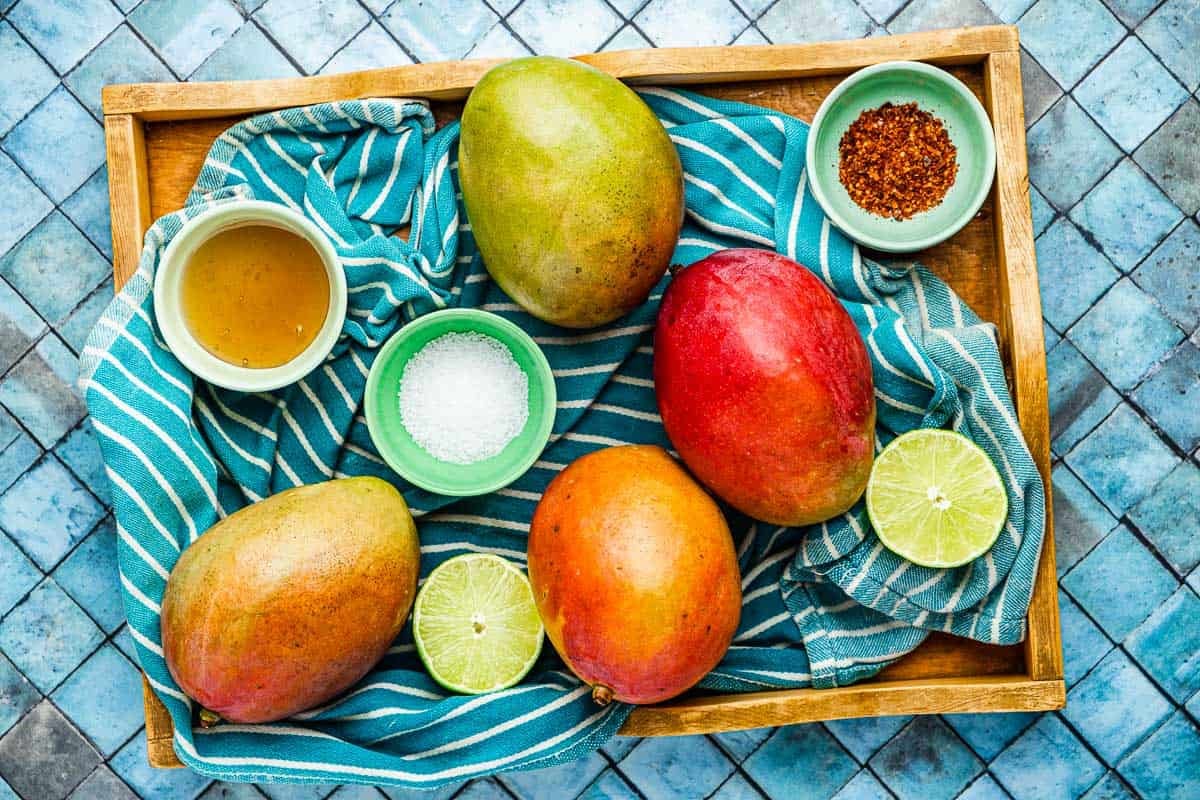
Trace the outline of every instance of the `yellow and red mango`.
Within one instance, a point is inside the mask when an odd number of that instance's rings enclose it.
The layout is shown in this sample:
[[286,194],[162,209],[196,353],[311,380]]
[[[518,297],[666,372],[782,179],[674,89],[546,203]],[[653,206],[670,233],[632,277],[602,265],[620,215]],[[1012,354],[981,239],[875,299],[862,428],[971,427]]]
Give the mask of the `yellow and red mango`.
[[170,575],[162,604],[162,643],[167,665],[178,686],[203,707],[232,722],[253,723],[279,720],[332,699],[362,678],[384,655],[407,619],[416,590],[420,554],[416,530],[405,500],[393,486],[377,478],[365,477],[330,481],[288,490],[234,513],[212,527],[184,551]]
[[663,297],[655,331],[654,374],[658,405],[668,437],[692,473],[721,498],[752,517],[778,525],[800,525],[821,522],[847,510],[863,494],[873,461],[875,410],[871,366],[864,342],[849,315],[830,291],[809,269],[775,252],[750,249],[723,250],[677,272]]
[[545,491],[533,518],[528,543],[528,571],[538,609],[554,647],[575,674],[594,687],[593,698],[604,704],[612,699],[639,704],[660,702],[686,691],[718,664],[729,646],[740,620],[741,588],[738,564],[728,527],[718,506],[663,449],[651,446],[620,446],[597,451],[579,458],[556,477]]

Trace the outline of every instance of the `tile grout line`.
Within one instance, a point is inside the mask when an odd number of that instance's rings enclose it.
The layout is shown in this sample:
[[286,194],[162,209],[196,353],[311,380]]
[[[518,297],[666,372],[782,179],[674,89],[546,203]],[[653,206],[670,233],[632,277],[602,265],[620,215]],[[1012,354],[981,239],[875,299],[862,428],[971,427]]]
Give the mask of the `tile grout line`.
[[[8,150],[6,146],[6,137],[0,137],[0,152],[12,162],[22,174],[51,204],[52,208],[27,231],[11,245],[7,251],[0,256],[0,260],[5,259],[43,223],[54,213],[58,212],[70,223],[105,262],[111,265],[112,261],[93,241],[91,237],[79,226],[63,206],[102,170],[107,170],[107,164],[103,162],[78,186],[71,190],[69,196],[60,202],[54,201],[42,186]],[[21,295],[26,304],[38,311],[28,299]],[[88,290],[89,295],[97,287],[93,287]],[[107,275],[97,286],[101,285],[108,277]],[[72,312],[78,308],[78,304],[72,308]]]
[[[78,602],[75,597],[54,578],[53,572],[67,560],[79,547],[87,539],[97,531],[107,519],[113,516],[111,511],[105,513],[102,517],[63,557],[59,559],[49,571],[43,571],[37,563],[6,530],[0,528],[0,534],[10,540],[42,574],[33,587],[0,616],[0,622],[8,618],[16,608],[28,600],[29,596],[48,580],[52,580],[64,593],[88,618],[105,637],[105,641],[114,636],[127,622],[127,620],[118,625],[111,633],[106,630],[104,625],[94,617],[92,613]],[[59,687],[59,683],[51,691]],[[74,669],[64,679],[73,673]]]
[[[63,443],[68,436],[77,429],[84,420],[81,419],[72,424],[70,428],[48,445],[43,445],[40,440],[29,428],[26,422],[0,401],[0,405],[16,423],[20,430],[41,450],[38,461],[47,454],[51,454],[53,450]],[[55,328],[47,323],[47,328],[38,335],[20,354],[10,367],[0,374],[0,382],[4,381],[26,358],[33,354],[39,344],[50,336],[59,340],[67,351],[78,358],[78,356],[62,337]],[[6,491],[19,480],[22,475],[2,490],[0,494]],[[75,386],[63,383],[74,394]],[[86,408],[86,400],[78,395],[74,395],[80,400]],[[12,288],[6,279],[0,276],[1,280]],[[27,305],[36,313],[38,312],[26,301]],[[20,296],[14,287],[13,292]],[[91,489],[84,484],[85,488]],[[70,470],[73,476],[74,471]],[[94,289],[89,295],[94,293]],[[91,493],[96,496],[94,492]]]
[[[1074,103],[1108,140],[1121,155],[1116,164],[1111,167],[1090,187],[1083,194],[1079,201],[1072,205],[1072,209],[1078,204],[1123,161],[1127,159],[1136,166],[1143,175],[1174,205],[1174,201],[1154,176],[1148,173],[1134,157],[1135,153],[1156,134],[1160,131],[1171,118],[1184,106],[1189,102],[1191,98],[1187,97],[1161,120],[1153,130],[1149,133],[1132,149],[1127,150],[1115,140],[1101,121],[1097,119],[1087,107],[1075,97],[1073,89],[1064,93],[1063,97],[1069,96]],[[1080,83],[1087,79],[1104,61],[1100,62],[1081,79]],[[1122,44],[1129,37],[1137,38],[1133,33],[1121,41]],[[1176,211],[1183,212],[1176,204]],[[1078,88],[1079,84],[1074,87]]]
[[[21,673],[23,679],[37,692],[39,699],[13,722],[5,736],[40,705],[44,702],[48,702],[68,723],[101,758],[99,765],[107,766],[110,760],[122,749],[144,732],[145,728],[144,722],[140,724],[135,732],[123,741],[114,751],[112,756],[105,756],[95,742],[84,732],[70,715],[62,709],[51,695],[60,688],[103,648],[107,645],[111,645],[120,656],[130,663],[140,676],[141,672],[140,664],[127,656],[116,643],[116,636],[127,623],[122,623],[111,633],[107,633],[97,622],[97,626],[104,635],[102,641],[93,649],[56,684],[48,691],[44,691],[30,680],[6,654],[0,653],[7,660]],[[37,585],[41,585],[51,576],[47,575]],[[78,606],[77,602],[67,593],[68,598]],[[87,609],[79,608],[87,614]]]
[[[1084,745],[1107,771],[1117,772],[1121,763],[1131,756],[1166,724],[1167,720],[1177,712],[1183,711],[1190,718],[1183,703],[1177,703],[1171,695],[1167,693],[1125,646],[1128,636],[1121,642],[1114,642],[1112,647],[1083,675],[1079,678],[1071,688],[1077,688],[1090,676],[1095,673],[1100,663],[1109,657],[1113,651],[1119,651],[1163,698],[1170,707],[1164,719],[1127,747],[1125,751],[1116,759],[1116,763],[1110,765],[1106,758],[1099,753],[1081,730],[1077,728],[1061,709],[1053,712]],[[1077,602],[1082,612],[1087,616],[1087,611]]]
[[[1161,606],[1154,609],[1144,618],[1138,622],[1134,629],[1119,642],[1113,639],[1101,622],[1095,618],[1085,605],[1066,587],[1059,588],[1068,595],[1084,617],[1096,628],[1110,645],[1109,649],[1074,682],[1070,689],[1074,689],[1084,682],[1113,650],[1120,650],[1126,657],[1175,710],[1184,709],[1185,703],[1177,702],[1174,698],[1143,666],[1137,657],[1128,650],[1125,644],[1128,640]],[[1196,594],[1185,581],[1178,581],[1176,586],[1171,595],[1183,589]],[[1080,733],[1080,739],[1084,738]]]
[[[1141,374],[1130,389],[1124,390],[1112,383],[1106,371],[1079,347],[1069,333],[1123,280],[1128,280],[1154,303],[1154,297],[1139,285],[1132,274],[1136,267],[1128,274],[1123,274],[1101,293],[1091,307],[1060,334],[1062,340],[1068,341],[1085,362],[1104,379],[1106,387],[1113,389],[1122,402],[1135,407],[1135,411],[1153,430],[1157,438],[1175,454],[1186,460],[1190,456],[1166,432],[1162,431],[1134,398],[1134,394],[1150,379],[1156,375],[1173,355],[1185,348],[1195,334],[1189,334],[1155,303],[1155,307],[1176,330],[1183,334],[1183,338],[1165,351],[1161,357]],[[1063,457],[1075,449],[1111,415],[1114,408],[1075,443]],[[1138,266],[1145,263],[1145,258]]]
[[[57,212],[72,225],[75,229],[103,261],[111,267],[112,259],[108,258],[95,244],[90,237],[61,206],[56,206],[27,232],[13,244],[7,253],[0,257],[1,261],[10,254],[33,234],[35,230],[53,214]],[[0,280],[4,281],[8,286],[45,324],[49,331],[59,333],[60,325],[53,324],[46,317],[28,297],[5,276],[0,275]],[[111,276],[106,274],[104,278],[94,286],[86,290],[83,296],[68,312],[62,324],[64,324],[108,281]],[[0,380],[11,371],[11,367],[0,374]],[[92,174],[85,183],[92,179],[96,173]],[[74,351],[73,347],[66,345],[70,350]],[[39,335],[38,341],[44,337]]]
[[133,34],[148,50],[159,62],[163,64],[170,73],[176,80],[181,82],[185,80],[166,59],[152,43],[145,37],[135,24],[129,21],[129,15],[126,15],[123,24],[128,27]]
[[[481,0],[498,18],[496,24],[500,25],[522,46],[532,55],[536,53],[535,49],[514,29],[509,19],[524,5],[524,0],[520,0],[505,14],[500,14],[491,4],[488,0]],[[478,41],[471,47],[472,51],[479,45]],[[622,18],[618,12],[618,18]],[[467,51],[469,57],[471,51]],[[482,36],[479,41],[482,41]]]
[[374,17],[370,15],[369,10],[362,6],[360,1],[359,5],[367,14],[367,22],[347,39],[344,43],[337,47],[334,51],[312,74],[315,75],[320,75],[322,70],[330,64],[341,52],[345,50],[353,44],[355,40],[374,24],[376,24]]
[[[289,51],[280,44],[266,26],[260,23],[254,14],[244,16],[244,24],[253,24],[266,40],[271,43],[296,70],[299,76],[308,76],[309,74],[292,55]],[[215,50],[189,74],[189,79],[198,72],[217,51]]]
[[[348,47],[367,29],[373,24],[377,24],[387,37],[393,41],[414,64],[421,62],[405,43],[400,41],[393,33],[372,10],[365,5],[364,0],[355,0],[367,12],[370,21],[366,27],[352,38],[331,57],[330,61]],[[381,13],[385,13],[392,4],[388,4]],[[329,61],[322,67],[327,66]]]
[[[52,573],[68,559],[82,543],[98,530],[108,517],[113,517],[113,512],[108,508],[100,518],[62,557],[58,559],[48,571],[43,569],[37,561],[14,536],[1,526],[0,534],[10,541],[13,545],[41,574],[37,582],[6,610],[0,616],[0,623],[5,619],[19,606],[48,578],[53,579]],[[64,592],[89,618],[104,633],[105,627],[97,620],[64,588]],[[37,461],[43,461],[47,457],[54,457],[62,463],[52,452],[46,451]],[[57,579],[54,584],[59,585]]]

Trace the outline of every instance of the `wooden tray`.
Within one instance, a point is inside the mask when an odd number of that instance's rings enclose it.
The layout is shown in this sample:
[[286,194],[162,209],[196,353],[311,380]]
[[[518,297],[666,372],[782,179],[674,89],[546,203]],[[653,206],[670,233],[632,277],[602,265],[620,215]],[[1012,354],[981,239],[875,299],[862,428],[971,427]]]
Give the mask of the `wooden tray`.
[[[644,50],[593,54],[578,58],[633,84],[686,85],[705,94],[767,106],[809,121],[826,94],[848,73],[875,63],[898,59],[921,60],[947,67],[977,94],[994,123],[998,164],[994,189],[978,216],[952,239],[918,256],[986,319],[996,324],[1019,421],[1048,487],[1050,478],[1046,367],[1029,198],[1017,28],[997,25],[820,44]],[[404,66],[342,75],[250,82],[117,85],[103,90],[111,207],[115,281],[118,288],[135,271],[145,231],[153,219],[181,206],[213,141],[226,127],[255,112],[327,101],[379,96],[427,97],[441,123],[457,116],[470,87],[497,61],[484,60]],[[934,634],[921,647],[870,681],[843,688],[789,690],[718,696],[695,696],[633,711],[621,733],[634,736],[694,734],[852,717],[965,712],[1009,712],[1057,709],[1065,702],[1051,517],[1047,500],[1047,534],[1029,614],[1028,640],[1022,645],[1000,647]],[[156,767],[181,766],[172,747],[172,720],[149,688],[144,686],[148,759]]]

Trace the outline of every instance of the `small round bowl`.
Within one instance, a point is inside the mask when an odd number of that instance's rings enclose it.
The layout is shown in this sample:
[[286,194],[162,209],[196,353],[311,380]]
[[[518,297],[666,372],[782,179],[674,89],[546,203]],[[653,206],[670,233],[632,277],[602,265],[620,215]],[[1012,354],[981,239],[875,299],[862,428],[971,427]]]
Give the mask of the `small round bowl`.
[[[308,218],[277,203],[252,200],[237,200],[219,204],[186,222],[164,251],[155,275],[153,291],[156,321],[167,346],[190,372],[209,383],[229,389],[248,392],[270,391],[297,382],[323,362],[338,340],[345,320],[347,305],[347,286],[344,272],[334,248],[324,233]],[[278,367],[254,368],[231,364],[210,353],[196,339],[186,325],[181,306],[182,277],[187,263],[197,248],[219,232],[246,225],[265,225],[283,229],[305,238],[319,254],[327,274],[330,296],[325,321],[310,344],[292,360]]]
[[[366,419],[372,440],[386,463],[401,476],[416,486],[438,494],[454,496],[482,495],[504,487],[525,473],[540,456],[549,438],[555,418],[557,397],[554,377],[545,355],[533,340],[515,324],[495,314],[475,309],[450,309],[427,314],[405,325],[383,345],[369,372],[364,398]],[[409,359],[429,342],[451,332],[472,332],[489,336],[506,346],[529,381],[529,416],[521,432],[496,456],[469,464],[455,464],[438,460],[417,444],[401,422],[399,395],[402,375]]]
[[[857,243],[876,250],[905,254],[930,247],[957,233],[978,211],[991,188],[995,171],[995,142],[990,120],[978,100],[963,83],[945,71],[924,63],[899,61],[879,64],[859,70],[845,79],[824,100],[813,119],[807,142],[807,167],[810,190],[832,223]],[[863,111],[877,108],[887,101],[897,105],[912,102],[942,120],[955,147],[958,168],[955,181],[939,205],[905,220],[895,220],[867,213],[852,200],[839,180],[839,142],[846,131]]]

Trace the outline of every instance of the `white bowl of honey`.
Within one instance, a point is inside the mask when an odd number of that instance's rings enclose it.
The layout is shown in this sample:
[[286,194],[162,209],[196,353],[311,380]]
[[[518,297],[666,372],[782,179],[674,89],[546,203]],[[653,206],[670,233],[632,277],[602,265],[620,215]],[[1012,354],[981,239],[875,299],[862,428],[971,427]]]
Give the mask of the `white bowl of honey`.
[[341,333],[347,306],[347,288],[344,273],[332,244],[313,221],[279,204],[252,200],[237,200],[220,204],[188,221],[167,247],[159,263],[154,282],[155,313],[161,334],[173,354],[197,377],[220,387],[249,392],[270,391],[298,381],[325,361]]

